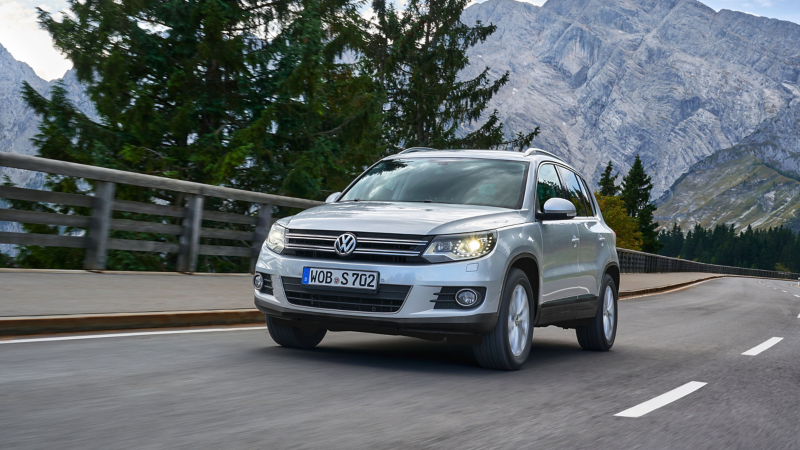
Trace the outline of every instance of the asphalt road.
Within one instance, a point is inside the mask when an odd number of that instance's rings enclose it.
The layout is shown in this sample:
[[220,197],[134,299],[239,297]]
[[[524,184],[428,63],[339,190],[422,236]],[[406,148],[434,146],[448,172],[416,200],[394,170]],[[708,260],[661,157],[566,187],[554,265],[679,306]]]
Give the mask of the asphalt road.
[[[300,351],[276,347],[262,329],[186,334],[153,334],[97,339],[0,343],[0,449],[106,449],[221,448],[230,449],[343,448],[393,449],[397,448],[476,449],[495,448],[706,449],[799,449],[800,440],[800,290],[782,281],[729,278],[709,281],[687,289],[620,302],[620,324],[615,347],[608,354],[580,350],[573,331],[550,327],[534,331],[534,348],[527,364],[520,372],[495,372],[476,367],[470,348],[403,338],[332,332],[316,350]],[[694,381],[708,384],[636,419],[614,415]],[[784,339],[754,356],[741,354],[776,336]]]

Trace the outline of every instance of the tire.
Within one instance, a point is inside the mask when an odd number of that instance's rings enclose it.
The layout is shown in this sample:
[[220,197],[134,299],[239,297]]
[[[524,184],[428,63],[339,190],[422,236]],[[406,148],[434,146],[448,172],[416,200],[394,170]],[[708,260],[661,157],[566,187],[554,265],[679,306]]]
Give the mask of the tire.
[[299,328],[291,326],[276,325],[270,316],[266,316],[266,321],[269,333],[272,339],[278,344],[285,347],[310,349],[318,345],[323,339],[327,333],[327,329],[319,329],[314,334],[308,335]]
[[473,347],[475,356],[479,364],[485,368],[511,371],[520,369],[530,354],[531,344],[535,314],[533,292],[529,281],[524,272],[518,269],[512,269],[505,282],[497,322],[491,332],[484,336],[481,344]]
[[590,325],[576,328],[576,333],[578,341],[581,347],[586,350],[599,351],[606,351],[610,350],[614,343],[616,335],[618,319],[618,293],[616,285],[610,275],[605,274],[603,278],[603,282],[600,289],[601,294],[598,300],[598,305],[597,312]]

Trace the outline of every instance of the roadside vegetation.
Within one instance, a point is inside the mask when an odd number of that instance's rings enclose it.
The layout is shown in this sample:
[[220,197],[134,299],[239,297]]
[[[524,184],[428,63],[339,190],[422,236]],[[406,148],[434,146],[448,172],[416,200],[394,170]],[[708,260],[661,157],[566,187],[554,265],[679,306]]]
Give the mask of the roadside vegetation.
[[662,255],[707,263],[747,268],[800,273],[800,234],[783,227],[755,230],[749,227],[740,233],[736,233],[733,225],[720,225],[707,229],[697,224],[685,234],[676,223],[671,228],[662,230],[658,240],[665,246],[659,251]]
[[[470,64],[465,51],[488,37],[497,29],[491,24],[464,24],[459,21],[468,0],[409,0],[400,10],[385,1],[322,0],[69,0],[69,13],[60,20],[39,8],[40,25],[50,33],[57,48],[71,60],[100,120],[93,121],[68,100],[65,88],[56,85],[48,99],[25,83],[23,93],[27,102],[42,119],[35,143],[42,157],[248,190],[319,200],[340,189],[375,160],[408,146],[521,149],[527,147],[538,133],[538,127],[508,137],[495,111],[487,111],[488,101],[510,80],[507,72],[494,80],[488,67],[473,79],[458,79],[458,74]],[[35,268],[80,269],[84,250],[22,246],[17,261],[0,263]],[[176,256],[110,250],[107,263],[110,270],[175,270]],[[117,186],[117,199],[182,206],[186,199],[179,193]],[[242,258],[202,256],[198,271],[246,272],[248,261]],[[48,177],[45,187],[59,192],[90,193],[94,187],[65,177]],[[205,209],[248,214],[253,205],[209,198]],[[176,241],[175,237],[113,231],[112,238]],[[177,223],[179,219],[115,212],[115,218]],[[23,224],[27,232],[61,234],[81,231]],[[16,201],[14,208],[45,211],[52,206]],[[248,245],[244,243],[204,239],[203,244]],[[67,206],[58,212],[73,214],[87,213]],[[294,212],[276,207],[277,217]],[[238,229],[236,224],[217,224],[219,228]]]
[[659,241],[657,232],[658,224],[653,221],[654,204],[650,200],[653,185],[650,177],[646,173],[641,159],[637,153],[634,163],[619,185],[615,182],[620,174],[614,173],[613,163],[609,161],[601,176],[598,184],[600,189],[595,193],[606,223],[616,232],[617,247],[652,253],[657,253],[662,245]]

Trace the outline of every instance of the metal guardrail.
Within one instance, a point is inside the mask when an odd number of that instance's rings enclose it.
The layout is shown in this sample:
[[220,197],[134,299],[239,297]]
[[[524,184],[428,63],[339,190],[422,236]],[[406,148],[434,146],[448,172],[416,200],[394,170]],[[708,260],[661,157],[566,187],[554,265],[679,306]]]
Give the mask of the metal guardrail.
[[[8,209],[0,209],[0,221],[4,221],[84,228],[89,232],[84,236],[72,236],[26,233],[0,232],[0,244],[87,248],[83,267],[88,270],[105,270],[107,250],[122,250],[167,253],[178,253],[178,272],[195,272],[198,255],[236,256],[250,258],[252,273],[261,246],[271,225],[273,205],[305,209],[322,204],[317,201],[266,194],[159,177],[30,156],[0,152],[0,166],[81,178],[96,181],[95,195],[91,196],[0,186],[0,198],[92,208],[92,216],[70,215]],[[188,194],[185,206],[171,206],[114,199],[116,183]],[[258,204],[256,216],[203,210],[204,197],[215,197]],[[110,239],[109,230],[151,233],[179,236],[179,243],[126,239]],[[179,219],[180,224],[116,219],[112,218],[113,211],[122,211]],[[201,227],[203,220],[254,226],[254,231],[243,231]],[[200,245],[200,237],[251,242],[249,247]]]
[[620,265],[620,272],[625,273],[656,273],[679,272],[696,272],[718,274],[736,275],[784,279],[800,279],[800,274],[794,273],[743,268],[708,264],[630,250],[617,248]]

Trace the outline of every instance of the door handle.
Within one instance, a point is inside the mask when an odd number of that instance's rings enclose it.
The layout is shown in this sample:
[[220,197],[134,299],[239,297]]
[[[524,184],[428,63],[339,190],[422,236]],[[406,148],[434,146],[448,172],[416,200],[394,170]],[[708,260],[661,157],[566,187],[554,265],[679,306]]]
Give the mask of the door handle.
[[572,241],[573,247],[577,247],[580,240],[578,237],[574,236],[573,235]]
[[602,247],[604,244],[606,239],[605,237],[601,235],[599,238],[600,244]]

